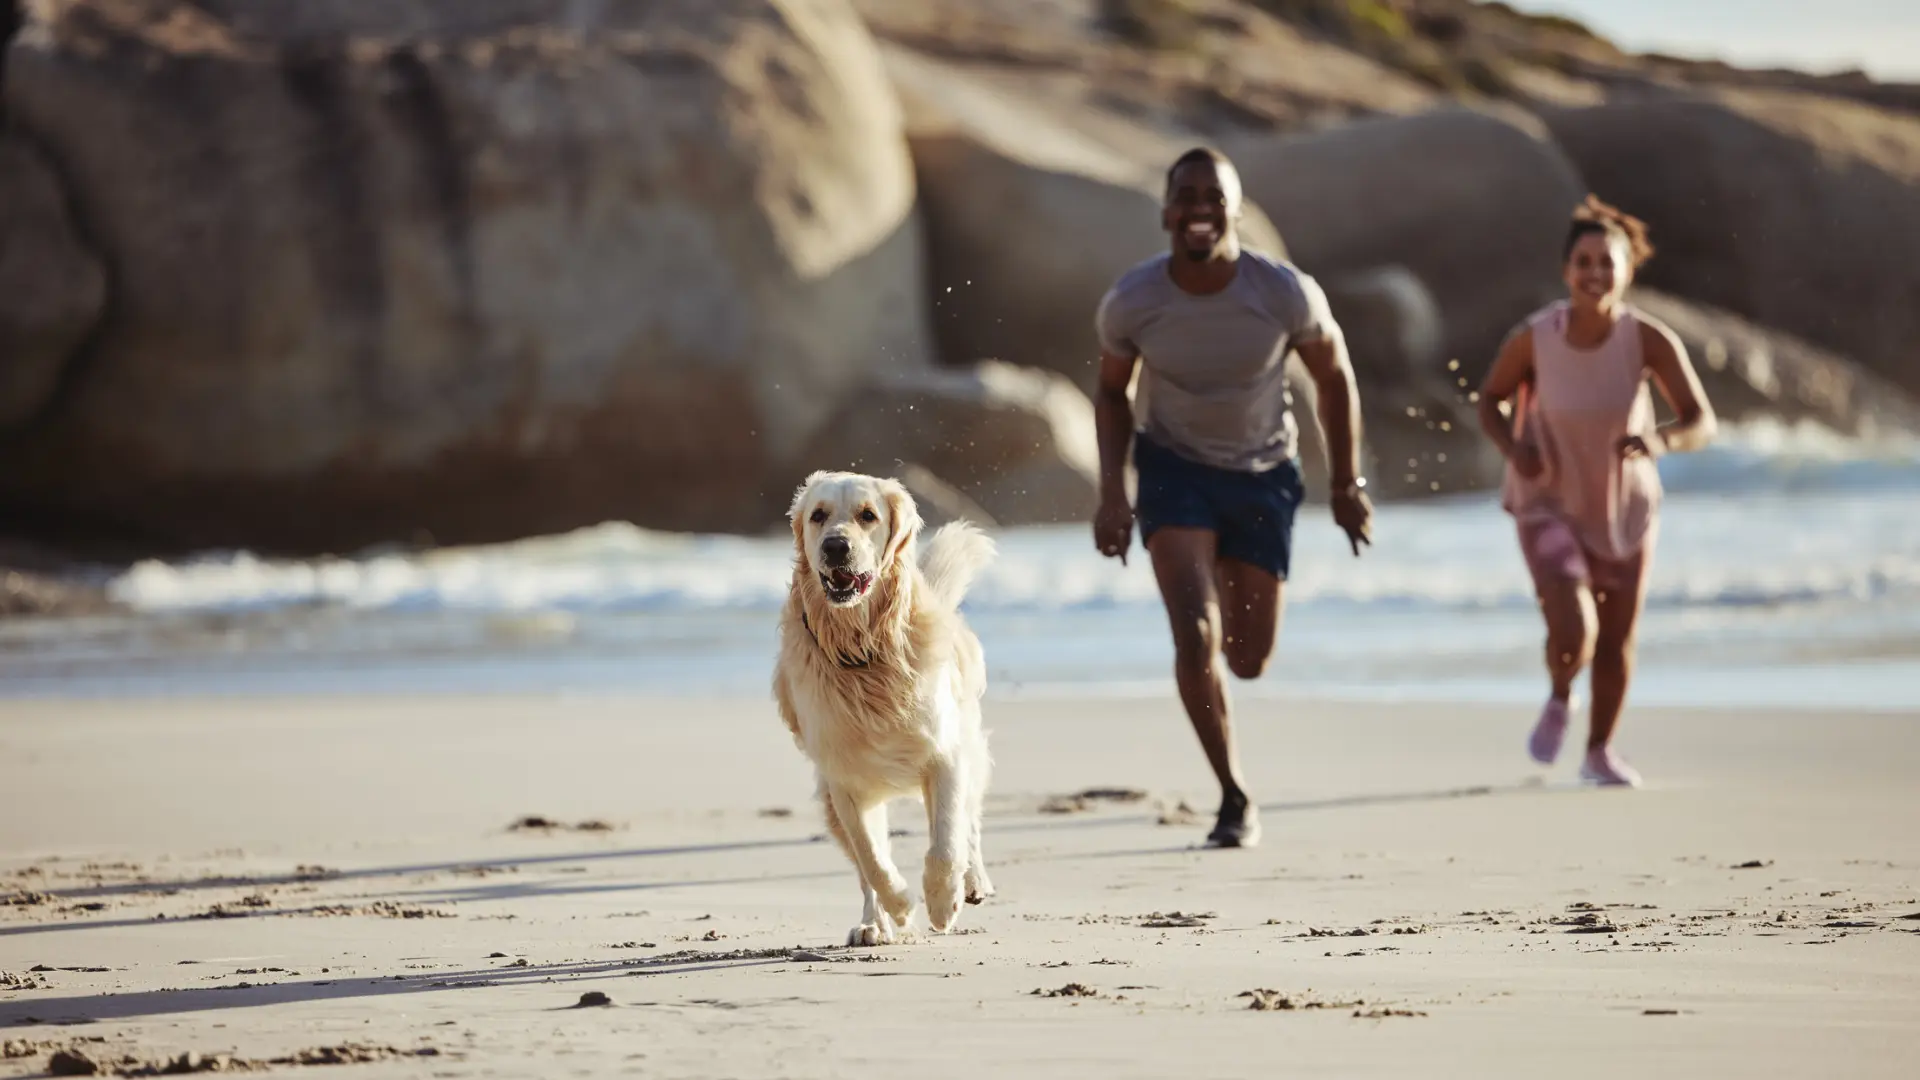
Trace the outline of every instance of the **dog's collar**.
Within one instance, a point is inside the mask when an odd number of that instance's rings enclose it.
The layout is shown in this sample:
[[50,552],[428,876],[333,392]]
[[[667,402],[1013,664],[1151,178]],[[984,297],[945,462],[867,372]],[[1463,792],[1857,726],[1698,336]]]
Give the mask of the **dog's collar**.
[[[871,657],[849,657],[844,654],[834,653],[834,659],[841,667],[849,669],[857,669],[869,667]],[[812,631],[805,612],[801,611],[800,616],[803,627],[813,639],[823,652],[827,651],[816,634]]]

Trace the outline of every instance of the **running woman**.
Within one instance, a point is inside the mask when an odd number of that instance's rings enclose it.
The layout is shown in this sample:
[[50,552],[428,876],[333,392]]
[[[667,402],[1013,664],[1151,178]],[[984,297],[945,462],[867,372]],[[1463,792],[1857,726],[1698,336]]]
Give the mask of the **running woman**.
[[[1569,725],[1576,677],[1590,667],[1591,707],[1582,779],[1607,786],[1639,786],[1640,775],[1611,748],[1634,665],[1635,639],[1657,536],[1662,490],[1655,459],[1666,453],[1699,449],[1712,438],[1717,421],[1683,345],[1669,328],[1625,302],[1626,289],[1653,253],[1643,222],[1591,196],[1574,214],[1564,242],[1562,272],[1568,296],[1529,317],[1509,336],[1480,389],[1479,415],[1483,429],[1507,460],[1501,505],[1513,518],[1546,624],[1551,691],[1529,739],[1529,752],[1542,765],[1557,759]],[[1656,386],[1678,419],[1658,427],[1648,382]]]

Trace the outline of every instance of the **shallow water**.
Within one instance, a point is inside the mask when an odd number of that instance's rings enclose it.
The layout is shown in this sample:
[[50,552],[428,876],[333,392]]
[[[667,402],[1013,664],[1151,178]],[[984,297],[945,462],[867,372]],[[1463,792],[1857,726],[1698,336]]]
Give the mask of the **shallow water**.
[[[788,539],[668,535],[615,524],[517,543],[353,560],[265,561],[240,552],[134,567],[111,586],[134,615],[0,623],[0,696],[191,694],[534,692],[687,694],[764,693],[791,553]],[[1643,632],[1636,700],[1650,703],[1920,709],[1920,454],[1907,447],[1870,451],[1836,440],[1758,428],[1708,453],[1663,461],[1668,498]],[[1508,520],[1487,496],[1381,507],[1374,546],[1356,561],[1322,507],[1308,507],[1300,524],[1285,629],[1270,673],[1238,694],[1528,703],[1541,695],[1540,627]],[[1137,547],[1129,566],[1095,557],[1084,526],[1004,530],[998,559],[974,588],[966,608],[985,645],[996,695],[1170,695],[1170,649],[1151,574]]]

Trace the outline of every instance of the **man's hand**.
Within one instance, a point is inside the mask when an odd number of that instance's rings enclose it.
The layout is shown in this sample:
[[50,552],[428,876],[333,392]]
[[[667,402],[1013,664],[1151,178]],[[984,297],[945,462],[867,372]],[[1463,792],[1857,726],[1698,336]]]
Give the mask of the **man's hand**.
[[1096,546],[1103,556],[1118,557],[1125,566],[1134,524],[1134,513],[1124,494],[1103,496],[1094,518],[1093,527]]
[[1362,489],[1353,484],[1334,488],[1331,497],[1331,506],[1335,522],[1348,536],[1354,555],[1358,558],[1362,544],[1371,545],[1371,502]]
[[1537,447],[1530,442],[1514,442],[1508,459],[1519,475],[1530,480],[1538,478],[1545,471],[1544,460]]

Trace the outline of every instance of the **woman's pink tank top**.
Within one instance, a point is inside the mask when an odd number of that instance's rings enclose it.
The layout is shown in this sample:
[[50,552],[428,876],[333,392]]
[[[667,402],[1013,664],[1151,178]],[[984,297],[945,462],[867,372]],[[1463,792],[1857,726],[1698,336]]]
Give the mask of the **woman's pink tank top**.
[[1534,378],[1516,401],[1516,440],[1533,443],[1540,451],[1545,471],[1530,481],[1507,466],[1501,505],[1521,521],[1551,516],[1569,525],[1588,551],[1603,558],[1620,559],[1637,554],[1653,524],[1662,493],[1656,464],[1647,456],[1623,460],[1616,447],[1623,436],[1637,433],[1651,442],[1656,423],[1643,357],[1640,316],[1628,307],[1604,342],[1590,350],[1574,348],[1566,340],[1570,306],[1562,300],[1530,318],[1534,355]]

